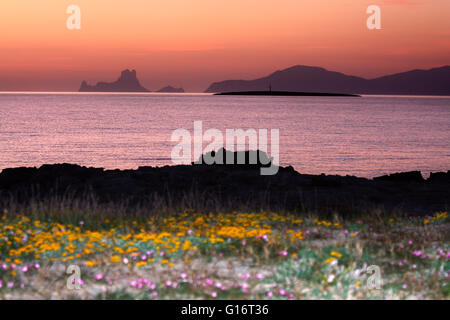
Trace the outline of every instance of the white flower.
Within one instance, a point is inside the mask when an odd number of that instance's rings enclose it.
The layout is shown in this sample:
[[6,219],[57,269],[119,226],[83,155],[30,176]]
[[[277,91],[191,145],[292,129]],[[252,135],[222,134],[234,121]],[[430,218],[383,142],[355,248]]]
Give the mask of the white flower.
[[328,277],[327,281],[330,283],[333,282],[334,278],[335,280],[335,275],[334,274],[330,274]]

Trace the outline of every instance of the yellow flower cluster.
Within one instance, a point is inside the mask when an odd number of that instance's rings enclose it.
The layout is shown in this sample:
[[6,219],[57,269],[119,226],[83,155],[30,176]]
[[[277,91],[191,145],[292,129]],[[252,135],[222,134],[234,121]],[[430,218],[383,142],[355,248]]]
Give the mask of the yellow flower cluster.
[[424,225],[426,225],[430,223],[431,221],[444,220],[448,218],[448,212],[442,212],[434,215],[433,217],[425,219],[424,221]]
[[330,251],[330,257],[325,260],[325,263],[330,263],[342,257],[342,254],[336,251],[332,251],[331,253]]
[[323,226],[328,227],[333,226],[339,228],[343,227],[337,222],[333,222],[335,223],[329,221],[323,220],[314,219],[313,221],[319,226]]
[[126,223],[115,223],[109,219],[105,219],[102,227],[94,231],[83,224],[76,225],[36,220],[23,216],[10,220],[3,217],[0,223],[0,243],[0,251],[8,254],[7,262],[17,258],[17,266],[21,263],[19,259],[45,259],[49,261],[57,259],[64,261],[83,259],[86,266],[96,266],[100,262],[95,258],[106,257],[111,263],[120,263],[124,257],[136,257],[135,261],[137,266],[143,266],[152,261],[149,257],[142,261],[137,256],[150,251],[157,257],[161,253],[162,260],[169,259],[171,255],[180,252],[195,251],[200,244],[216,245],[230,240],[249,240],[262,243],[272,241],[278,244],[284,239],[294,242],[304,239],[303,231],[291,229],[273,234],[273,225],[289,225],[294,228],[303,223],[303,220],[295,217],[269,213],[240,213],[234,212],[226,214],[213,214],[185,213],[165,218],[149,218],[140,222],[134,221]]

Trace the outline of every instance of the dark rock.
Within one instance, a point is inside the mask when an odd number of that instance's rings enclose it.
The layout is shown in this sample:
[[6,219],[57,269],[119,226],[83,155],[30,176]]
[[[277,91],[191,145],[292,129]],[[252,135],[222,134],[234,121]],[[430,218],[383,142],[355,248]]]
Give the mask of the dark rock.
[[410,172],[396,173],[379,177],[375,177],[374,180],[384,181],[403,182],[414,182],[421,183],[425,181],[420,171],[412,171]]
[[101,168],[91,168],[68,164],[44,165],[38,168],[24,168],[4,169],[0,174],[0,207],[11,199],[25,203],[35,200],[69,196],[82,201],[88,195],[102,203],[112,203],[132,205],[142,205],[149,208],[155,205],[153,201],[157,198],[171,207],[178,205],[182,208],[192,208],[200,203],[206,206],[206,210],[257,210],[309,210],[327,213],[339,212],[354,213],[370,213],[370,209],[379,208],[394,212],[402,211],[411,214],[428,214],[448,209],[450,201],[450,183],[448,179],[449,172],[433,174],[427,183],[423,183],[423,179],[419,172],[410,172],[381,177],[372,180],[350,176],[300,174],[291,167],[279,167],[278,173],[272,176],[262,176],[260,170],[261,163],[251,164],[246,163],[242,165],[189,165],[154,167],[141,167],[136,170],[105,170]]
[[221,148],[217,151],[212,151],[205,154],[201,156],[197,161],[192,163],[194,165],[221,165],[231,167],[238,167],[241,169],[256,169],[264,167],[271,167],[273,159],[268,157],[267,153],[259,150],[253,151],[254,150],[246,151],[239,151],[235,152],[229,151],[224,148]]
[[428,182],[433,183],[449,183],[450,181],[450,171],[446,171],[448,172],[444,172],[430,173],[430,176],[427,180]]

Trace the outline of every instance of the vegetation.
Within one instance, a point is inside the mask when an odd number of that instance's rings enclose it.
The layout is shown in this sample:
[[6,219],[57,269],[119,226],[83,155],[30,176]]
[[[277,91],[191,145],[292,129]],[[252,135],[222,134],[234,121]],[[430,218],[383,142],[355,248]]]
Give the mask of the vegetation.
[[[0,299],[38,298],[43,299],[292,299],[448,299],[450,293],[449,282],[449,224],[447,211],[428,217],[387,217],[376,211],[359,218],[344,218],[338,215],[325,219],[313,214],[303,213],[207,213],[188,212],[161,215],[153,214],[96,214],[84,212],[47,212],[32,210],[21,215],[6,210],[0,222]],[[71,290],[66,286],[69,276],[66,272],[68,265],[78,265],[81,270],[80,290]],[[381,273],[381,289],[367,287],[368,280],[375,275],[368,272],[368,266],[377,265]]]

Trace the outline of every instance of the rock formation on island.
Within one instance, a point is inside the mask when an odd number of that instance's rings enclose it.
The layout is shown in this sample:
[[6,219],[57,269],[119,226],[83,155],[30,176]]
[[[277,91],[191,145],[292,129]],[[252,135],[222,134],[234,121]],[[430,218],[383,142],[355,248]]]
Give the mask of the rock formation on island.
[[135,69],[131,71],[127,69],[123,71],[122,70],[120,78],[117,81],[108,83],[109,82],[99,82],[95,85],[88,85],[86,81],[83,81],[79,90],[79,92],[150,92],[142,86],[137,78]]

